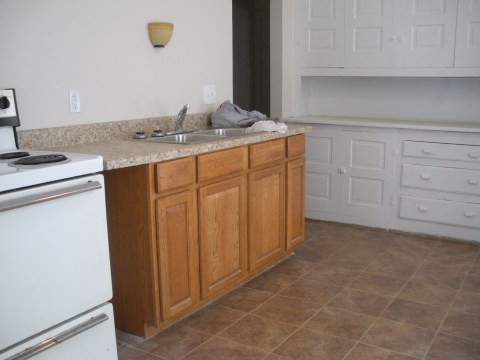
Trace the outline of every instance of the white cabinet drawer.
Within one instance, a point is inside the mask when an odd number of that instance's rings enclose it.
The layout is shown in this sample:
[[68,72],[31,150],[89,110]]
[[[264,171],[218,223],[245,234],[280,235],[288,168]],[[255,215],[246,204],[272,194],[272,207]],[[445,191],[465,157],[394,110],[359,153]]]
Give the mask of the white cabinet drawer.
[[480,204],[474,204],[450,201],[431,199],[419,198],[407,196],[401,196],[399,216],[401,218],[443,224],[469,227],[476,228],[480,228]]
[[475,195],[480,195],[480,171],[472,170],[448,168],[432,166],[402,164],[401,186],[406,187],[430,190]]
[[428,142],[410,141],[403,141],[403,149],[402,154],[403,156],[448,160],[475,162],[480,163],[480,146],[471,145],[453,144]]

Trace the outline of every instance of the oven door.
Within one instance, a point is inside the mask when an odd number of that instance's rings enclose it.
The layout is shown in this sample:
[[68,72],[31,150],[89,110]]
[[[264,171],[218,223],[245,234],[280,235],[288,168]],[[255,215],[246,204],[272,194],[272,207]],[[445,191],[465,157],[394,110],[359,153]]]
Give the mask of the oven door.
[[0,193],[0,351],[14,344],[108,301],[112,297],[103,177],[102,175],[92,175],[84,177],[7,193]]

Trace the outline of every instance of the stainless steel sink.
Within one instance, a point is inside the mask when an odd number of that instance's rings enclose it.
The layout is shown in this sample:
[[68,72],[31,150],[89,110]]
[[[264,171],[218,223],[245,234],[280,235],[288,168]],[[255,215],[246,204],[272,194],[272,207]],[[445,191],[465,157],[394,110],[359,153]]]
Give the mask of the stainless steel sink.
[[214,141],[220,140],[228,138],[236,137],[248,134],[246,128],[217,128],[215,129],[187,130],[189,132],[181,133],[177,133],[163,136],[155,137],[149,137],[140,141],[143,141],[159,143],[184,144],[191,144]]
[[192,144],[205,142],[214,141],[218,140],[222,138],[227,138],[224,136],[206,134],[190,133],[181,134],[169,135],[161,137],[154,137],[146,139],[145,141],[161,143],[186,144]]
[[218,128],[216,129],[200,130],[195,133],[202,134],[211,134],[219,136],[225,136],[229,137],[234,136],[239,136],[247,134],[247,129],[245,128]]

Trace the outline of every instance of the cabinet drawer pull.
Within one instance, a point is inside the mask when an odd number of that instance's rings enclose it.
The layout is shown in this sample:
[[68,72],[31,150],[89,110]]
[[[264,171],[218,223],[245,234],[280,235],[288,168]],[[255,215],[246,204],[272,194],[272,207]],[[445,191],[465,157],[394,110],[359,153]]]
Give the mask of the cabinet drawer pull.
[[418,206],[418,210],[421,212],[425,213],[429,211],[431,209],[427,206],[422,205]]
[[468,179],[467,181],[469,185],[477,185],[479,184],[479,180],[477,179]]
[[431,175],[429,174],[421,174],[420,176],[421,180],[423,180],[427,181],[431,179]]
[[470,153],[467,155],[471,158],[476,159],[480,158],[480,153]]
[[432,154],[433,151],[430,149],[428,149],[422,148],[422,153],[425,154],[429,155]]
[[469,211],[465,211],[464,214],[465,217],[469,218],[473,218],[477,215],[473,212]]

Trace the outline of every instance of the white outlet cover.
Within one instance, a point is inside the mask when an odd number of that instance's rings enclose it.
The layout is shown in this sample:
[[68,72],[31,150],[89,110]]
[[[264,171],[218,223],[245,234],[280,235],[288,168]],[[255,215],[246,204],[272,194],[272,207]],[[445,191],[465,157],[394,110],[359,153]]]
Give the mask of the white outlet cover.
[[205,105],[214,104],[216,103],[216,85],[214,84],[210,84],[208,85],[204,85],[204,103]]
[[80,104],[80,94],[79,90],[71,90],[69,93],[69,97],[70,113],[77,113],[81,111]]

